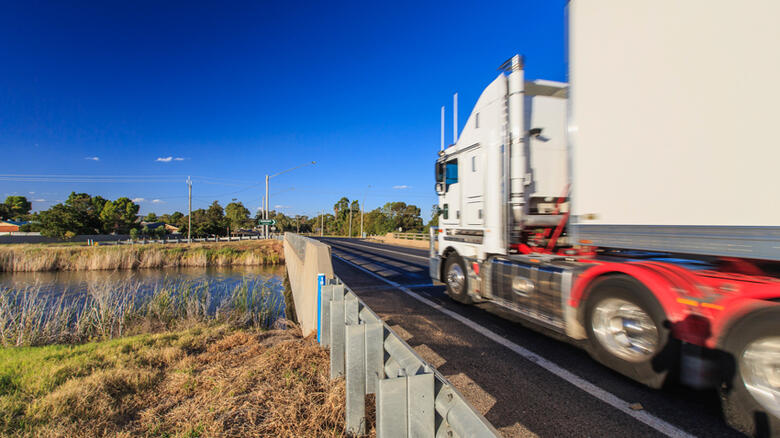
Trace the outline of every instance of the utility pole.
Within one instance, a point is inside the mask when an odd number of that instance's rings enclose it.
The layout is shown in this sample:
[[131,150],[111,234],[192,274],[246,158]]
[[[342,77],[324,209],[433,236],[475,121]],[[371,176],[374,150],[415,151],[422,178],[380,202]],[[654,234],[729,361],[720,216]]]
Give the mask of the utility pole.
[[[266,174],[265,179],[265,202],[264,219],[268,221],[269,211],[268,207],[269,199],[269,176],[270,175]],[[268,225],[264,225],[264,235],[267,240],[269,236],[268,230],[269,231]]]
[[191,219],[192,209],[191,211],[192,203],[192,182],[190,177],[188,176],[187,182],[188,186],[188,243],[191,243]]
[[296,233],[300,234],[299,233],[299,217],[300,216],[296,215]]
[[352,217],[352,212],[351,203],[349,206],[349,228],[348,226],[349,232],[349,236],[347,237],[351,238]]
[[321,214],[321,237],[323,237],[324,233],[324,211],[322,211]]

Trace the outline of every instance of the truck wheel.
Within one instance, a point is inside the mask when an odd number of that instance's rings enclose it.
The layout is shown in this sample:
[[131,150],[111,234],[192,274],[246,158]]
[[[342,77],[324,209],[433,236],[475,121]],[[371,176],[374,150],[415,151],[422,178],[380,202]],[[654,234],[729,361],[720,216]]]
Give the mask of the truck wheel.
[[464,304],[470,304],[474,301],[468,295],[468,278],[466,271],[465,264],[460,256],[453,254],[447,257],[445,268],[445,278],[447,289],[447,294],[454,300]]
[[631,277],[621,275],[607,277],[594,283],[586,303],[585,314],[585,323],[588,339],[589,352],[594,359],[628,377],[653,388],[660,388],[679,355],[678,343],[670,339],[670,331],[667,327],[665,313],[650,291]]
[[723,366],[725,383],[721,388],[725,417],[731,426],[751,436],[780,436],[780,331],[778,324],[780,317],[780,307],[773,307],[755,313],[746,317],[730,329],[722,348],[726,354]]

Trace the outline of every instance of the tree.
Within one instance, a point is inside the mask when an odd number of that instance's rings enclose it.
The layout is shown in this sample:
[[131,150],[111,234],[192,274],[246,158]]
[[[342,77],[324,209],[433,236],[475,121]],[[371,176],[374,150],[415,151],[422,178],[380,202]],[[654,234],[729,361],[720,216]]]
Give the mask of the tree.
[[403,202],[389,202],[391,203],[386,203],[382,209],[392,225],[393,230],[400,228],[404,231],[422,231],[423,226],[423,222],[420,216],[421,211],[419,207],[412,205],[408,205]]
[[120,234],[128,232],[134,226],[139,208],[139,206],[126,197],[121,197],[114,201],[110,201],[106,202],[104,207],[100,214],[100,218],[103,224],[103,230],[108,233],[116,233]]
[[215,200],[206,211],[206,225],[208,234],[218,235],[225,234],[227,225],[227,222],[224,215],[224,211],[219,202]]
[[29,214],[31,210],[32,206],[30,202],[23,196],[8,196],[5,201],[5,208],[7,211],[6,215],[13,219],[20,218]]
[[61,238],[70,238],[76,235],[78,230],[83,229],[83,224],[79,222],[79,216],[73,208],[62,204],[56,204],[48,210],[38,213],[37,220],[40,224],[40,231],[43,236]]
[[167,224],[175,225],[176,226],[180,226],[183,218],[187,219],[184,214],[177,211],[172,214],[164,214],[159,217],[158,216],[158,220]]
[[0,219],[10,219],[11,214],[10,210],[6,204],[2,203],[0,203]]
[[230,202],[225,208],[225,215],[231,230],[237,230],[243,228],[251,227],[250,212],[241,202]]
[[150,212],[145,216],[143,220],[146,222],[157,222],[160,220],[157,215],[153,212]]
[[65,206],[71,209],[71,213],[76,217],[79,227],[73,230],[76,234],[97,234],[101,232],[103,226],[100,215],[105,205],[108,201],[100,196],[93,197],[85,193],[78,193],[72,192],[65,202]]

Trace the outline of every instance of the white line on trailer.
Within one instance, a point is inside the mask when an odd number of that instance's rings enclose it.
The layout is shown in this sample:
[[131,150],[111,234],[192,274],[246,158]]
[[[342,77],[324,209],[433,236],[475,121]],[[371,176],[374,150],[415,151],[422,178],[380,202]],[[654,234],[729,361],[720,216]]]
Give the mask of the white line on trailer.
[[362,271],[395,287],[415,299],[462,323],[491,340],[507,348],[589,394],[594,397],[654,429],[670,437],[694,437],[694,436],[655,416],[645,411],[632,410],[629,406],[630,404],[617,396],[574,374],[543,357],[507,339],[455,312],[451,311],[397,283],[384,278],[369,270],[351,261],[335,255],[333,256]]

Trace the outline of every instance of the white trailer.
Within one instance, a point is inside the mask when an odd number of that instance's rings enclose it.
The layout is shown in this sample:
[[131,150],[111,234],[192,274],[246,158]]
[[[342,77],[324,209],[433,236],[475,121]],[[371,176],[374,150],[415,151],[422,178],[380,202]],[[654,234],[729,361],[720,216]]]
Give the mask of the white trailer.
[[568,140],[571,150],[573,215],[570,229],[575,238],[601,246],[780,260],[780,198],[774,192],[780,185],[777,175],[780,152],[777,129],[780,76],[780,1],[766,0],[743,2],[683,1],[666,0],[649,2],[604,1],[570,2],[569,70],[571,105]]

